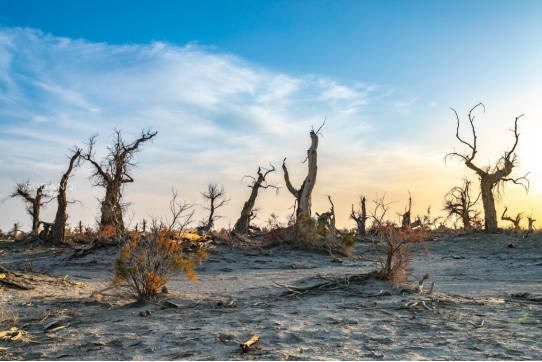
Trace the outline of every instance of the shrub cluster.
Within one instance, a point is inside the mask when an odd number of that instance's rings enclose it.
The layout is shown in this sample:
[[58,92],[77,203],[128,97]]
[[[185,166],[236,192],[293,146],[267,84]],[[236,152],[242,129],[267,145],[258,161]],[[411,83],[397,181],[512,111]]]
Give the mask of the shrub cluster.
[[380,244],[383,252],[377,254],[377,262],[379,266],[378,276],[383,279],[399,282],[405,280],[409,268],[412,255],[411,248],[413,243],[418,243],[429,239],[431,235],[431,231],[427,228],[421,227],[414,229],[409,227],[403,228],[399,228],[393,223],[388,221],[375,228],[376,234],[380,239]]
[[122,248],[120,257],[116,259],[115,275],[112,285],[126,290],[141,299],[147,299],[155,297],[158,291],[175,275],[183,271],[190,280],[197,280],[195,269],[208,256],[205,248],[199,248],[197,252],[184,255],[182,245],[177,234],[163,227],[156,234],[152,233],[144,236],[137,232],[132,232]]

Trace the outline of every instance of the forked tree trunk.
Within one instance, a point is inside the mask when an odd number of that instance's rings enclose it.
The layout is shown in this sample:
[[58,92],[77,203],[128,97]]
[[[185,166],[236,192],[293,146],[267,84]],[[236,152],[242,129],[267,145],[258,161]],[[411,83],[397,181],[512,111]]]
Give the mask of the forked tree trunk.
[[241,212],[240,218],[237,221],[235,225],[233,230],[241,234],[248,234],[249,232],[250,222],[253,215],[253,209],[254,209],[258,192],[261,187],[265,188],[272,187],[277,189],[276,185],[270,185],[266,183],[264,185],[265,178],[270,172],[274,172],[275,168],[268,170],[264,173],[261,172],[261,168],[259,167],[257,172],[258,178],[254,178],[251,176],[247,176],[254,179],[253,185],[249,186],[252,190],[249,199],[245,203]]
[[80,156],[81,152],[81,149],[76,149],[75,154],[71,157],[69,167],[65,174],[63,175],[59,184],[57,199],[58,206],[57,207],[57,211],[53,225],[51,230],[52,236],[51,241],[56,244],[64,243],[65,237],[65,229],[66,225],[67,217],[66,211],[68,202],[66,196],[66,189],[68,180],[73,169]]
[[296,190],[291,184],[285,162],[285,158],[282,166],[284,173],[285,182],[288,189],[297,200],[296,219],[298,221],[304,217],[311,217],[311,207],[312,203],[311,196],[316,182],[317,170],[317,157],[318,137],[316,132],[312,131],[310,132],[311,142],[311,147],[307,150],[308,173],[300,189]]

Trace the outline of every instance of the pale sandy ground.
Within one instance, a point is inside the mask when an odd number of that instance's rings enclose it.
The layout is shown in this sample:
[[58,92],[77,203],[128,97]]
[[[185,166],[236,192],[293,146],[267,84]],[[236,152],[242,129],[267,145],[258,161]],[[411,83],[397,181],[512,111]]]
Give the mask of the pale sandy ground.
[[[428,295],[400,292],[395,286],[374,279],[353,283],[346,289],[329,292],[311,292],[295,298],[278,299],[284,290],[272,287],[273,282],[301,286],[319,282],[315,279],[301,280],[323,274],[338,275],[368,273],[376,268],[368,252],[374,247],[361,243],[353,249],[358,258],[340,258],[344,263],[336,262],[328,255],[273,248],[264,250],[231,248],[223,245],[211,250],[209,258],[198,270],[198,282],[189,282],[183,277],[174,278],[169,284],[169,301],[182,305],[182,309],[163,309],[151,304],[135,308],[126,307],[128,300],[104,298],[100,304],[90,297],[91,292],[104,288],[111,273],[115,249],[104,249],[80,259],[69,260],[73,248],[31,248],[11,243],[0,244],[0,265],[36,279],[28,282],[37,288],[29,291],[4,288],[0,290],[1,309],[18,311],[18,328],[26,332],[23,338],[13,341],[0,339],[1,360],[187,360],[463,360],[542,360],[542,304],[518,298],[510,302],[510,294],[529,292],[534,297],[542,297],[542,232],[525,239],[515,234],[486,235],[478,233],[427,242],[428,251],[416,250],[411,270],[414,277],[430,274],[426,287],[436,282],[436,292],[432,301]],[[71,317],[66,328],[43,333],[43,325],[60,315]],[[248,354],[240,354],[239,343],[247,341],[256,334],[261,337]],[[409,302],[426,299],[426,306],[399,309]],[[393,295],[368,297],[389,290]],[[27,260],[32,260],[33,270],[43,273],[30,272]],[[506,248],[511,241],[518,245],[515,249]],[[149,316],[141,316],[140,311],[153,311]]]

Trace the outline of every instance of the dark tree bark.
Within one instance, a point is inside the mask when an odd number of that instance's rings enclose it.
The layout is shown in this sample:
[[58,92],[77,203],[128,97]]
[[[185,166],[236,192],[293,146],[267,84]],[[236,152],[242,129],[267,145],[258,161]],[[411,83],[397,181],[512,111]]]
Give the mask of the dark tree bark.
[[66,189],[69,178],[74,168],[78,167],[79,163],[79,158],[81,154],[82,150],[76,147],[70,161],[68,169],[63,175],[59,184],[57,198],[57,210],[51,231],[51,241],[56,244],[62,244],[65,240],[65,230],[67,218],[66,212],[68,203],[66,196]]
[[4,201],[11,198],[20,197],[24,199],[26,203],[26,210],[32,218],[32,230],[30,236],[37,234],[40,226],[40,215],[41,207],[47,203],[42,201],[44,195],[43,191],[47,185],[43,184],[36,189],[35,197],[30,194],[31,188],[29,187],[30,183],[29,180],[25,182],[16,182],[16,190],[1,201]]
[[454,216],[461,218],[464,230],[468,230],[473,227],[472,222],[478,218],[479,213],[476,211],[475,206],[479,200],[481,193],[474,201],[471,196],[472,190],[472,183],[465,178],[464,181],[463,186],[458,186],[451,189],[445,196],[445,204],[443,209],[446,213],[448,219]]
[[354,206],[352,203],[352,209],[351,213],[350,218],[356,221],[359,235],[364,236],[366,236],[366,222],[368,218],[367,216],[366,207],[366,200],[365,196],[359,196],[361,210],[359,211],[354,211]]
[[100,201],[101,207],[100,227],[111,226],[117,230],[117,235],[124,235],[123,209],[127,206],[122,201],[122,192],[125,184],[135,181],[130,174],[135,165],[134,158],[139,151],[142,144],[152,139],[157,133],[150,130],[142,131],[141,136],[133,142],[128,144],[122,139],[120,131],[115,129],[114,136],[113,145],[108,148],[108,155],[99,164],[95,159],[94,145],[95,145],[97,134],[90,138],[86,152],[82,154],[83,159],[87,160],[92,164],[94,171],[91,177],[95,182],[94,186],[99,186],[105,188],[105,197]]
[[[470,148],[470,154],[461,154],[454,152],[448,154],[446,158],[455,156],[464,160],[466,166],[477,173],[480,179],[481,192],[485,216],[484,220],[486,232],[494,233],[498,231],[497,217],[495,205],[495,196],[500,196],[500,192],[504,186],[506,182],[512,182],[523,186],[528,191],[529,185],[526,177],[529,173],[522,177],[514,179],[508,177],[512,172],[518,163],[517,156],[514,152],[518,143],[519,137],[517,124],[519,119],[522,115],[516,117],[513,130],[515,142],[511,150],[507,152],[499,159],[495,165],[481,168],[473,164],[473,161],[477,152],[477,138],[474,126],[474,117],[472,113],[477,107],[484,104],[480,103],[472,108],[468,115],[472,130],[473,136],[473,143],[471,144],[461,139],[459,135],[459,118],[456,111],[452,109],[456,115],[457,123],[456,138],[462,143]],[[523,184],[520,180],[525,180],[527,185]]]
[[270,169],[264,169],[265,173],[262,173],[262,169],[263,168],[259,167],[257,173],[257,178],[250,176],[244,176],[253,179],[253,182],[247,187],[251,188],[251,193],[248,200],[245,203],[241,212],[241,214],[235,225],[233,230],[240,234],[248,234],[250,231],[250,223],[254,215],[253,213],[259,189],[266,189],[270,187],[276,189],[278,194],[279,189],[276,185],[272,184],[267,184],[266,180],[266,176],[270,173],[275,171],[275,167],[271,165],[273,167]]
[[296,216],[296,221],[299,221],[303,217],[311,218],[311,207],[312,203],[311,198],[316,181],[317,173],[317,158],[318,136],[320,130],[326,122],[324,120],[324,123],[317,131],[311,130],[310,134],[311,140],[311,145],[307,152],[308,170],[308,174],[301,186],[300,189],[295,189],[290,182],[287,168],[285,164],[286,158],[284,159],[282,167],[284,172],[285,183],[287,188],[296,199],[297,203]]
[[523,218],[523,213],[518,213],[515,218],[512,218],[506,215],[508,209],[506,205],[503,213],[501,217],[501,220],[508,221],[512,222],[512,223],[514,226],[514,230],[521,230],[520,225],[520,223]]
[[209,202],[209,206],[203,208],[210,212],[208,219],[202,223],[202,225],[198,229],[198,233],[203,234],[208,233],[214,226],[214,222],[223,217],[215,214],[216,210],[221,207],[229,203],[230,199],[225,198],[225,193],[223,185],[219,187],[216,183],[209,183],[207,192],[202,192],[201,194],[204,199]]

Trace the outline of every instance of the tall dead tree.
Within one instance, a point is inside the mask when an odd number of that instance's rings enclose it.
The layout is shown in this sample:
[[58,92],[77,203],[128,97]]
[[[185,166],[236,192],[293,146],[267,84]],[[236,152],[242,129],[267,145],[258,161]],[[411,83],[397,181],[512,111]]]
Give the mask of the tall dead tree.
[[248,200],[245,203],[242,209],[241,214],[235,225],[233,230],[241,234],[248,234],[249,232],[250,223],[254,216],[254,209],[259,189],[274,188],[278,195],[279,189],[276,184],[267,184],[266,179],[267,175],[272,172],[276,172],[275,168],[272,164],[270,169],[263,169],[266,172],[263,172],[261,167],[258,168],[257,174],[257,178],[252,176],[246,175],[242,178],[249,178],[253,180],[251,184],[247,186],[252,189]]
[[513,222],[512,223],[514,227],[514,230],[521,230],[520,225],[520,223],[523,218],[524,213],[518,213],[515,218],[512,218],[506,215],[508,209],[506,205],[503,213],[501,217],[501,220]]
[[94,148],[98,134],[93,135],[89,140],[86,151],[82,155],[83,158],[91,163],[93,167],[93,172],[90,178],[94,181],[94,186],[99,186],[105,188],[106,192],[104,198],[100,200],[101,208],[100,227],[113,226],[117,231],[118,235],[124,234],[123,210],[125,206],[122,201],[124,184],[134,182],[131,172],[136,164],[134,160],[135,155],[140,151],[140,146],[144,143],[152,139],[157,133],[150,130],[142,131],[140,137],[131,143],[126,143],[122,138],[120,130],[115,129],[113,137],[113,145],[107,148],[108,152],[106,157],[100,162],[96,161],[95,152]]
[[[474,126],[474,117],[472,113],[475,109],[483,104],[479,103],[470,110],[468,116],[471,125],[473,137],[472,144],[463,140],[459,135],[459,117],[456,111],[453,109],[457,119],[457,123],[456,138],[462,143],[470,148],[470,153],[462,154],[455,152],[449,153],[445,158],[458,157],[464,161],[466,166],[477,173],[479,177],[482,198],[485,216],[485,231],[493,233],[498,231],[497,217],[495,205],[495,197],[499,198],[506,182],[512,182],[523,186],[528,192],[529,184],[526,178],[528,173],[524,176],[516,179],[508,177],[518,164],[517,154],[514,152],[518,143],[519,137],[517,124],[519,119],[522,115],[516,117],[513,130],[515,141],[513,147],[502,156],[495,164],[484,167],[479,167],[473,164],[477,151],[477,138]],[[527,184],[523,184],[520,180],[525,180]]]
[[354,204],[352,204],[352,209],[351,213],[350,218],[356,221],[359,235],[364,236],[366,236],[366,222],[368,218],[367,216],[366,207],[366,200],[365,196],[359,196],[360,211],[355,211],[354,208]]
[[31,195],[32,188],[28,179],[26,182],[16,182],[16,188],[14,192],[2,200],[3,202],[11,198],[19,197],[23,198],[26,204],[26,210],[32,218],[32,232],[28,235],[36,235],[38,232],[40,224],[40,213],[41,209],[46,203],[50,201],[44,202],[42,200],[44,196],[44,190],[48,184],[42,184],[37,188],[35,190],[35,196]]
[[402,219],[402,228],[405,229],[409,228],[411,225],[411,215],[412,201],[411,194],[409,190],[406,191],[409,193],[409,198],[408,209],[406,206],[404,214],[398,214]]
[[64,243],[67,218],[66,212],[68,203],[66,195],[67,186],[69,178],[73,170],[79,166],[79,159],[83,150],[75,148],[71,157],[68,169],[63,175],[58,185],[57,198],[57,212],[51,230],[51,241],[56,244]]
[[219,186],[215,183],[209,183],[207,192],[202,192],[201,194],[204,200],[208,202],[210,206],[204,206],[203,209],[210,211],[209,216],[207,220],[203,222],[201,226],[197,229],[201,233],[205,233],[209,232],[214,225],[214,222],[223,217],[218,215],[214,215],[217,209],[228,204],[230,199],[225,197],[225,193],[223,185]]
[[310,132],[311,145],[307,152],[307,157],[304,162],[308,161],[308,174],[299,189],[295,189],[290,182],[287,168],[285,162],[287,158],[284,158],[282,167],[284,172],[284,177],[287,188],[296,199],[297,203],[296,216],[296,221],[299,221],[301,217],[311,217],[311,196],[316,182],[317,170],[317,158],[318,136],[319,132],[325,123],[325,120],[321,127],[315,132],[313,128]]
[[446,214],[446,218],[449,219],[454,216],[461,219],[465,230],[468,230],[472,228],[472,221],[478,218],[479,214],[475,207],[481,195],[480,192],[474,201],[471,196],[472,190],[472,182],[465,178],[463,181],[463,186],[458,186],[454,187],[445,195],[444,206],[443,210]]

